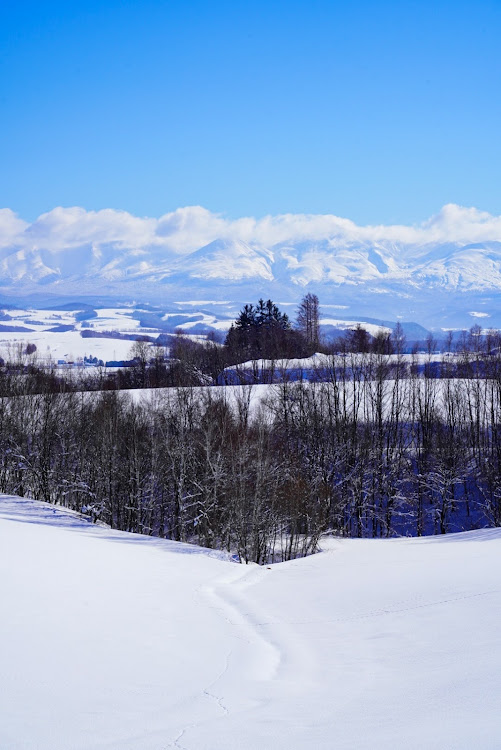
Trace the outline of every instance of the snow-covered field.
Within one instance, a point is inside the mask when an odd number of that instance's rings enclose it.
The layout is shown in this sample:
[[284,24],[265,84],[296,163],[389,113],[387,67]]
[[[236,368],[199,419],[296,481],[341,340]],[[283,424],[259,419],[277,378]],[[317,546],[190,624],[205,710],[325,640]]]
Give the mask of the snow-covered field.
[[[79,310],[77,306],[72,310],[63,309],[9,308],[7,312],[0,309],[0,356],[11,360],[19,345],[23,350],[29,343],[37,345],[37,358],[42,361],[63,359],[74,362],[87,356],[105,360],[122,360],[131,358],[132,341],[115,338],[93,338],[81,337],[90,331],[97,334],[104,334],[111,331],[122,334],[146,335],[155,338],[166,329],[164,325],[142,326],[138,316],[138,308],[134,306],[112,307],[97,307],[91,310]],[[193,310],[186,306],[164,314],[158,309],[158,320],[162,320],[170,332],[183,331],[184,335],[195,340],[206,340],[206,335],[201,335],[197,327],[201,325],[224,334],[234,320],[229,316],[226,307],[219,315]],[[8,331],[7,327],[14,327],[22,330]],[[56,330],[63,326],[72,330]]]
[[387,540],[326,540],[322,554],[270,567],[240,566],[199,548],[114,531],[91,524],[72,513],[29,500],[2,496],[0,500],[0,690],[0,747],[9,750],[235,750],[390,749],[499,749],[501,733],[500,559],[501,530],[487,530],[437,538]]
[[82,338],[79,331],[69,331],[61,333],[47,333],[43,330],[30,333],[19,333],[1,332],[0,337],[0,354],[6,359],[10,359],[10,353],[13,347],[20,343],[24,347],[29,343],[35,344],[37,348],[37,356],[42,362],[49,359],[56,363],[60,359],[67,361],[75,361],[86,356],[92,356],[105,360],[115,360],[130,359],[133,341],[128,340],[101,338]]
[[[175,404],[180,392],[190,391],[194,399],[207,400],[220,400],[237,412],[247,411],[251,417],[270,421],[277,412],[284,409],[284,399],[289,401],[289,409],[300,408],[301,398],[305,407],[332,408],[334,397],[338,398],[340,413],[345,409],[350,418],[362,421],[373,419],[380,398],[384,418],[393,418],[397,404],[399,421],[416,419],[427,404],[429,408],[433,407],[434,414],[445,417],[450,408],[458,419],[461,415],[467,422],[474,415],[479,415],[482,424],[491,418],[491,409],[498,410],[500,396],[497,381],[468,379],[420,379],[384,380],[381,386],[375,379],[353,384],[352,380],[344,384],[297,382],[282,384],[264,384],[213,386],[201,386],[182,388],[166,388],[124,389],[121,394],[139,404],[149,404],[158,408],[168,404]],[[96,399],[96,391],[85,394],[88,399]]]
[[[36,345],[38,358],[43,361],[49,359],[56,362],[60,359],[67,361],[75,361],[86,356],[93,356],[105,360],[115,360],[128,359],[133,341],[128,340],[97,338],[82,338],[81,333],[85,330],[86,324],[78,321],[75,316],[75,311],[57,310],[15,309],[8,312],[12,320],[0,321],[0,324],[23,327],[31,330],[10,332],[0,329],[0,354],[6,359],[10,358],[10,351],[18,345],[24,347],[29,343]],[[132,318],[130,310],[117,308],[101,308],[96,311],[97,317],[91,319],[92,329],[97,332],[112,331],[123,333],[143,333],[139,327],[139,321]],[[73,326],[75,330],[61,331],[54,331],[50,329],[60,326]]]

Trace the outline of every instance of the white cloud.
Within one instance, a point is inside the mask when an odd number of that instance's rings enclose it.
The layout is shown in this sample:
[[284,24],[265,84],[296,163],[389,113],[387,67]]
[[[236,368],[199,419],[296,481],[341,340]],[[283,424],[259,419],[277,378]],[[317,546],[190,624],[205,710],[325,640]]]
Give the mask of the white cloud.
[[220,216],[212,213],[203,207],[192,206],[178,209],[161,217],[156,223],[154,234],[155,244],[162,244],[176,252],[189,252],[199,248],[218,238],[228,238],[228,229],[231,223]]
[[427,242],[453,241],[460,242],[476,242],[501,241],[501,216],[495,216],[472,207],[468,208],[459,206],[455,204],[446,204],[440,212],[423,224],[421,231]]
[[255,243],[269,248],[279,243],[312,242],[328,241],[332,246],[341,246],[353,243],[394,243],[404,246],[434,244],[445,242],[469,243],[501,240],[501,216],[495,216],[477,209],[448,204],[428,220],[419,225],[359,226],[349,220],[332,215],[286,214],[258,219],[247,217],[231,220],[198,206],[180,208],[157,219],[138,217],[124,211],[105,209],[98,211],[87,211],[81,208],[56,208],[42,215],[31,224],[24,221],[9,209],[0,210],[0,245],[4,255],[10,250],[28,250],[40,248],[56,252],[92,244],[97,250],[102,246],[111,244],[124,249],[149,249],[157,254],[188,253],[219,238]]
[[6,208],[4,209],[0,209],[0,248],[12,246],[23,233],[28,224],[19,218],[17,216],[12,210]]
[[136,248],[149,243],[157,225],[157,220],[136,217],[124,211],[105,209],[98,211],[86,211],[79,207],[65,208],[58,207],[42,215],[24,230],[23,242],[55,251],[87,244],[99,244],[116,243],[129,248]]

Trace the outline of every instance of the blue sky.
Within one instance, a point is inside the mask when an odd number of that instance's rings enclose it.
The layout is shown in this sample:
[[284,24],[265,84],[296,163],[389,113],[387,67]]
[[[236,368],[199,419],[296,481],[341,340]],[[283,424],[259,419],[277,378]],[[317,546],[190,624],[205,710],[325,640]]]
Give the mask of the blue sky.
[[180,206],[200,205],[229,217],[290,212],[331,213],[362,223],[412,223],[422,221],[449,201],[499,214],[501,194],[501,2],[426,2],[340,2],[320,0],[277,2],[176,2],[110,0],[75,2],[4,0],[0,1],[0,203],[29,220],[57,205],[123,209],[138,215],[159,216]]

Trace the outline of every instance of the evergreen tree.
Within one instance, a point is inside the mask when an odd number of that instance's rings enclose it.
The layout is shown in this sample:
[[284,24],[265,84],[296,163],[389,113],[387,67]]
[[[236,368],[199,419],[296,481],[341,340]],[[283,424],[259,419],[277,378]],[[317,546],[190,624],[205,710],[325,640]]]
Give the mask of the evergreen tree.
[[294,336],[288,316],[280,311],[277,305],[270,300],[265,301],[261,298],[255,307],[253,304],[246,304],[229,331],[225,343],[231,357],[237,361],[243,361],[248,359],[267,358],[271,359],[291,355],[293,349],[297,348],[294,343]]

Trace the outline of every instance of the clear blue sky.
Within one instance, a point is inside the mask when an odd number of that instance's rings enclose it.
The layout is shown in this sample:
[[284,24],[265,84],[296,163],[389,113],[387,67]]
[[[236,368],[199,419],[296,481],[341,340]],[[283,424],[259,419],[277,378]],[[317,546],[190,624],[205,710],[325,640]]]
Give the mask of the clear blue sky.
[[145,0],[36,0],[0,0],[0,203],[29,220],[57,205],[124,209],[140,215],[158,216],[183,205],[199,204],[232,217],[287,212],[335,213],[362,223],[418,222],[451,201],[501,214],[501,1],[343,2],[315,0],[205,2]]

